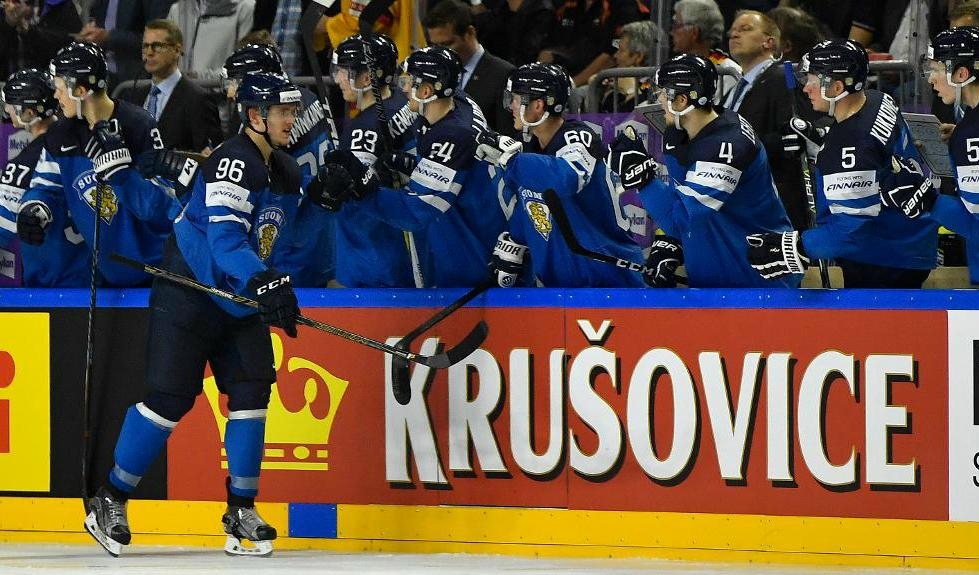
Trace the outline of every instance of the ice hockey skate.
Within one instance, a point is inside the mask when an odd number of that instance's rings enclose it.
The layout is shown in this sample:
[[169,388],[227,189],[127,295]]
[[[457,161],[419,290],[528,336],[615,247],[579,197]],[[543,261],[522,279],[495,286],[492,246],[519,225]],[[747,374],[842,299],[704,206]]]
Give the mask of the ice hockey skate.
[[[222,520],[225,531],[228,535],[225,545],[225,551],[227,555],[250,556],[270,556],[273,550],[272,542],[277,536],[276,529],[263,520],[254,507],[229,506],[223,516]],[[245,541],[250,542],[246,546]]]
[[119,557],[123,545],[128,545],[131,540],[131,533],[129,528],[126,508],[127,502],[117,500],[102,486],[89,501],[89,512],[84,524],[87,531],[111,556]]

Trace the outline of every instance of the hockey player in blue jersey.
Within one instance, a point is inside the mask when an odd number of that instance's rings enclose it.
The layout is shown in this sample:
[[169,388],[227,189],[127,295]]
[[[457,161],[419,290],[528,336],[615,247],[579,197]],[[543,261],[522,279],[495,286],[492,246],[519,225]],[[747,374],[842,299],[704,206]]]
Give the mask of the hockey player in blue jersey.
[[979,144],[979,83],[975,82],[979,72],[979,28],[968,26],[954,28],[939,33],[933,40],[922,66],[922,72],[944,104],[964,109],[965,113],[952,132],[948,146],[958,190],[958,197],[939,194],[923,176],[906,170],[899,164],[894,165],[904,181],[895,181],[893,186],[881,189],[881,197],[884,204],[900,208],[908,218],[917,218],[924,214],[963,237],[966,242],[967,260],[971,284],[979,284]]
[[[817,44],[803,57],[800,72],[806,75],[804,91],[812,102],[814,110],[833,116],[837,122],[828,133],[816,161],[816,226],[806,231],[756,235],[748,239],[751,264],[765,277],[782,277],[803,272],[811,259],[834,259],[842,270],[845,288],[919,288],[935,265],[937,257],[937,226],[930,220],[908,220],[898,208],[882,205],[880,191],[892,189],[908,178],[922,176],[924,164],[898,106],[890,96],[875,90],[865,90],[869,65],[866,50],[853,40],[829,40]],[[896,174],[891,167],[900,166]]]
[[[23,150],[8,162],[0,175],[0,245],[7,248],[15,237],[20,237],[20,255],[23,273],[23,285],[27,287],[80,287],[88,285],[90,277],[90,255],[82,237],[77,232],[64,201],[33,202],[23,207],[21,201],[29,186],[46,140],[46,133],[55,120],[55,113],[58,108],[49,74],[35,69],[26,69],[15,73],[8,78],[0,93],[6,114],[10,117],[15,128],[21,128],[30,134],[31,140]],[[45,233],[50,226],[52,233]]]
[[[625,188],[638,188],[645,207],[666,234],[680,240],[690,287],[797,287],[801,277],[785,277],[773,282],[763,280],[752,268],[747,258],[744,239],[747,234],[790,231],[790,223],[775,189],[764,148],[748,122],[735,112],[713,107],[718,75],[713,64],[700,56],[681,54],[662,65],[655,76],[656,97],[663,107],[668,127],[663,136],[665,162],[669,177],[667,184],[657,178],[657,165],[646,153],[642,144],[627,133],[619,134],[610,149],[608,165],[618,174]],[[667,249],[658,257],[669,257]]]
[[[292,127],[301,113],[299,89],[283,76],[253,72],[243,78],[236,97],[245,131],[222,144],[200,165],[190,197],[168,241],[162,266],[171,271],[258,301],[258,311],[161,279],[155,280],[151,291],[146,397],[128,410],[115,447],[115,464],[106,482],[90,500],[85,528],[114,556],[131,540],[126,509],[128,499],[182,417],[189,412],[202,389],[205,366],[209,363],[220,390],[228,395],[229,416],[224,435],[228,458],[227,507],[222,519],[228,537],[224,549],[231,554],[269,555],[276,532],[255,510],[264,440],[266,410],[275,376],[268,325],[280,327],[289,337],[295,337],[298,306],[289,277],[269,266],[281,247],[277,241],[295,214],[300,197],[301,171],[293,158],[279,149],[289,144]],[[255,546],[244,546],[243,540],[250,540]]]
[[[463,67],[454,51],[438,46],[431,46],[414,52],[406,59],[405,70],[399,81],[408,98],[410,109],[418,114],[417,143],[417,162],[410,174],[408,185],[401,189],[377,185],[377,179],[357,185],[358,195],[365,208],[386,223],[412,233],[418,258],[422,287],[472,287],[486,280],[486,266],[498,234],[503,230],[505,219],[499,200],[488,174],[488,165],[475,159],[476,134],[487,129],[482,112],[476,104],[457,91]],[[353,173],[363,168],[341,164]]]
[[[23,195],[24,206],[64,204],[90,249],[94,242],[96,222],[95,205],[101,204],[101,224],[98,268],[104,285],[121,287],[148,284],[149,278],[145,273],[113,262],[108,255],[116,253],[147,263],[159,263],[164,241],[172,228],[172,220],[180,208],[169,189],[160,182],[143,178],[133,166],[135,159],[163,147],[154,119],[141,108],[130,103],[111,99],[106,91],[107,66],[102,49],[93,43],[75,42],[60,50],[50,64],[50,72],[54,80],[55,94],[65,119],[54,124],[49,130],[28,191]],[[50,228],[41,230],[46,235]]]
[[618,196],[604,164],[602,138],[581,121],[564,119],[573,84],[563,68],[551,64],[532,63],[524,65],[511,72],[503,99],[513,115],[514,127],[521,132],[526,143],[522,146],[511,138],[494,134],[481,136],[476,156],[490,161],[502,168],[507,204],[516,204],[508,221],[508,230],[500,234],[489,266],[500,287],[518,284],[523,267],[529,263],[532,283],[548,287],[643,287],[639,273],[578,256],[571,252],[559,231],[554,229],[543,194],[546,189],[554,189],[563,203],[579,240],[591,249],[627,260],[642,261],[642,251],[627,232],[628,223],[618,203]]
[[[379,158],[393,151],[384,148],[389,137],[396,150],[405,150],[414,146],[413,115],[407,107],[407,100],[403,93],[392,90],[397,78],[398,56],[397,47],[391,39],[382,34],[368,36],[356,35],[341,42],[334,51],[332,75],[339,86],[346,102],[355,106],[360,113],[347,121],[340,139],[340,149],[349,151],[367,167],[374,167]],[[326,185],[321,180],[311,184],[323,188],[319,192],[335,196],[327,200],[329,208],[339,209],[337,225],[337,281],[345,287],[415,287],[405,233],[400,229],[376,218],[364,201],[337,201],[336,192],[345,187]],[[388,126],[380,126],[376,100],[372,89],[367,49],[371,49],[374,62],[376,80],[379,84]],[[394,183],[388,177],[382,184],[391,187]],[[379,130],[388,130],[388,136]]]

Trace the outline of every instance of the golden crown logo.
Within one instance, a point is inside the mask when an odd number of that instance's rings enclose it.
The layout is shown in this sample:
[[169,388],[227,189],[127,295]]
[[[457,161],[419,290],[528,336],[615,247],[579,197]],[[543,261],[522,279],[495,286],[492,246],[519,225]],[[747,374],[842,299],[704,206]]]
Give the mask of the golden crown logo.
[[[282,340],[278,334],[271,333],[277,382],[272,388],[266,423],[266,442],[261,469],[328,471],[328,446],[330,434],[342,399],[349,383],[333,375],[323,367],[308,359],[296,356],[285,358]],[[204,379],[204,390],[223,444],[227,419],[226,401],[222,401],[214,377]],[[221,447],[221,468],[228,468],[226,449]]]

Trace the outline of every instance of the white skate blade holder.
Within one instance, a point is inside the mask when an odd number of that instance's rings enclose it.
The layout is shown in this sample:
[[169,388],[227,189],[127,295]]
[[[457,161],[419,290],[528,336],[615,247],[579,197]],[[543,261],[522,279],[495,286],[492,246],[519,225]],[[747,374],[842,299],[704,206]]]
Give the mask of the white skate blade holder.
[[232,556],[253,556],[266,557],[271,556],[273,549],[273,545],[271,540],[252,541],[245,539],[240,539],[228,534],[224,547],[225,553]]
[[114,557],[119,557],[122,550],[122,544],[114,540],[101,530],[97,523],[94,510],[87,515],[84,524],[86,530],[108,553]]

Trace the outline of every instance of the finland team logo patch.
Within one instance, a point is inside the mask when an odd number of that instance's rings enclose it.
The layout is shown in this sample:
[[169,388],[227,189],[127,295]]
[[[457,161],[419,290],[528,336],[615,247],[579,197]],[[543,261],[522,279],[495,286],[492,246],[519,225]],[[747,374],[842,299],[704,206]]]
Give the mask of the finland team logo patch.
[[258,246],[258,254],[261,260],[265,260],[271,255],[274,245],[278,237],[285,216],[283,211],[278,208],[265,208],[259,215],[257,221],[256,234]]

